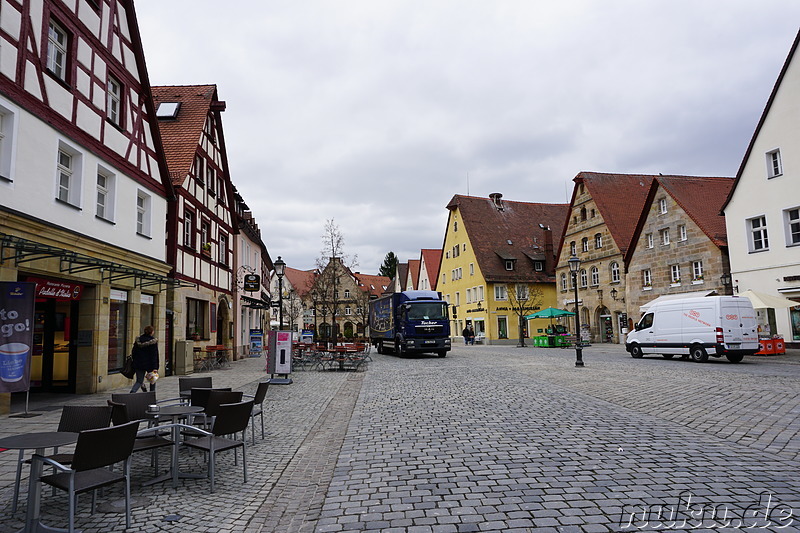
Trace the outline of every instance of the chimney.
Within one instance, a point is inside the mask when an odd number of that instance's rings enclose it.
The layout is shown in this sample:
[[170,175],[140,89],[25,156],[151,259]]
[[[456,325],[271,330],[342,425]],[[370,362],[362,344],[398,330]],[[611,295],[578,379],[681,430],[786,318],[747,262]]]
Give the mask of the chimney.
[[503,195],[500,193],[492,193],[488,196],[493,202],[498,211],[503,211],[504,207],[503,208],[502,197]]
[[552,232],[549,226],[547,226],[540,224],[540,228],[543,230],[544,238],[544,248],[545,258],[544,271],[547,275],[551,275],[555,273],[556,259],[554,253],[554,248]]

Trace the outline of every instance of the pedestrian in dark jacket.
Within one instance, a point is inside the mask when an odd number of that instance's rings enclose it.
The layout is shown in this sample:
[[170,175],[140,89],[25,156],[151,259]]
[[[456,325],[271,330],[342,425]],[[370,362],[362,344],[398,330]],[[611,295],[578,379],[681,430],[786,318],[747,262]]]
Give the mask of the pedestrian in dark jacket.
[[462,330],[462,335],[464,339],[465,345],[469,345],[469,341],[470,333],[469,326],[467,326]]
[[[141,389],[144,393],[146,390],[144,383],[145,375],[149,372],[157,370],[159,365],[158,340],[153,336],[154,328],[151,326],[145,326],[143,335],[137,338],[132,351],[133,367],[136,372],[136,380],[130,392],[134,393]],[[150,385],[150,391],[154,392],[156,387],[155,380]]]

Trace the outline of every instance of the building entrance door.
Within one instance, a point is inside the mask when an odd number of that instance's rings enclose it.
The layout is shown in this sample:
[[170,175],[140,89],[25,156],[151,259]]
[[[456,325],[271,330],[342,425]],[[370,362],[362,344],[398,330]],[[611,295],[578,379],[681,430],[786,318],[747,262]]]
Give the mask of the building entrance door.
[[79,301],[65,301],[48,298],[37,298],[34,316],[34,336],[31,363],[31,392],[56,392],[75,393],[75,384],[77,353],[75,341],[77,337],[77,319],[79,307]]

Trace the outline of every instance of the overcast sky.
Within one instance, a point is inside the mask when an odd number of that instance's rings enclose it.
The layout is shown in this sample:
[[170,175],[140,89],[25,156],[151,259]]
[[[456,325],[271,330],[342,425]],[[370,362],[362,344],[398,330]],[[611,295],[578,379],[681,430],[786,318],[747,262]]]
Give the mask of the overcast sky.
[[441,248],[449,201],[455,193],[483,196],[500,191],[508,201],[568,203],[574,177],[579,171],[734,176],[798,28],[800,4],[797,0],[291,0],[135,0],[152,85],[215,84],[228,109],[222,116],[232,179],[256,217],[272,259],[280,254],[291,268],[312,269],[320,252],[325,221],[333,218],[345,237],[345,252],[358,258],[358,271],[375,274],[389,249],[403,261],[418,258],[420,248]]

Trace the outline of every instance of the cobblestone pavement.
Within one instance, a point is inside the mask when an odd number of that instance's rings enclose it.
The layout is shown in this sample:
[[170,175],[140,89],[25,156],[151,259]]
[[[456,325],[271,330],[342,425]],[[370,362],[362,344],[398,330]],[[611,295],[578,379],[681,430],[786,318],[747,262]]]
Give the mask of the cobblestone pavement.
[[[800,355],[747,358],[739,365],[716,361],[703,365],[657,357],[634,360],[618,345],[585,348],[586,368],[574,368],[574,350],[457,345],[447,358],[375,356],[367,372],[296,372],[292,386],[271,386],[267,398],[269,435],[248,448],[248,482],[243,484],[241,468],[228,456],[219,460],[216,492],[211,495],[207,479],[185,479],[174,490],[169,483],[140,487],[153,474],[147,454],[135,454],[132,494],[136,501],[131,531],[210,532],[243,531],[247,533],[357,531],[452,532],[485,531],[759,531],[800,531]],[[10,515],[16,451],[0,452],[0,533],[15,531],[23,526],[25,502],[15,516]],[[215,386],[229,386],[251,393],[264,375],[262,358],[234,362],[231,369],[211,372]],[[77,525],[86,532],[124,531],[124,517],[117,506],[104,505],[92,516],[85,496],[80,501]],[[53,430],[59,421],[59,401],[33,409],[43,415],[28,419],[0,417],[0,437],[21,432]],[[44,491],[42,519],[46,524],[65,525],[66,497]],[[200,455],[181,451],[181,471],[206,472]],[[177,396],[177,377],[159,380],[159,399]],[[73,404],[104,404],[109,393],[67,398]],[[118,499],[122,494],[114,487],[100,501]],[[746,522],[737,523],[749,506]]]

